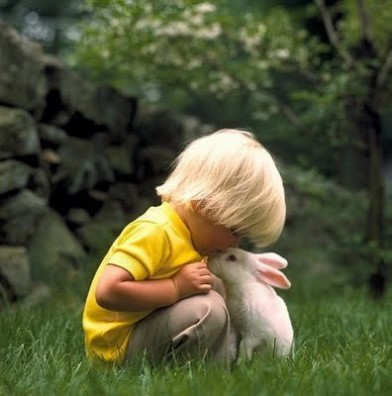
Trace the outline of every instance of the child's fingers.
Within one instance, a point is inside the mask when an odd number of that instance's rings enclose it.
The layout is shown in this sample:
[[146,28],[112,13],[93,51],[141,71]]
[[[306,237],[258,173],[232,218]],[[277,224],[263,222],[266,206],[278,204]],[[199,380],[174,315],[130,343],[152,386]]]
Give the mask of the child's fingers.
[[199,291],[203,293],[208,293],[212,288],[211,284],[208,284],[206,283],[199,286]]
[[208,285],[209,287],[212,286],[212,276],[209,274],[204,274],[199,277],[199,286],[201,286]]
[[200,280],[202,280],[204,282],[212,283],[212,276],[209,274],[201,274],[203,275],[199,275]]
[[201,262],[196,263],[196,267],[200,269],[203,268],[207,268],[207,263],[205,261],[201,261]]
[[211,277],[211,272],[206,268],[199,268],[198,271],[199,275],[210,275]]

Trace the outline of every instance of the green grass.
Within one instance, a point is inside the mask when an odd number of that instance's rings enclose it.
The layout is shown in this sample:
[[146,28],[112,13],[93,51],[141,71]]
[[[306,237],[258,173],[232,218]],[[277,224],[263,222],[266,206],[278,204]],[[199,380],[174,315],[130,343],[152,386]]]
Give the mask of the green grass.
[[293,358],[282,360],[271,358],[263,360],[258,359],[236,366],[231,371],[209,363],[193,362],[183,366],[166,366],[152,368],[145,364],[135,367],[99,367],[91,365],[84,357],[81,318],[84,292],[67,293],[55,297],[39,307],[18,307],[0,313],[0,395],[160,395],[201,395],[364,395],[392,395],[392,345],[391,341],[392,319],[391,295],[382,303],[371,302],[363,292],[346,291],[323,293],[310,292],[297,286],[297,291],[290,291],[284,296],[289,306],[296,334],[296,351]]

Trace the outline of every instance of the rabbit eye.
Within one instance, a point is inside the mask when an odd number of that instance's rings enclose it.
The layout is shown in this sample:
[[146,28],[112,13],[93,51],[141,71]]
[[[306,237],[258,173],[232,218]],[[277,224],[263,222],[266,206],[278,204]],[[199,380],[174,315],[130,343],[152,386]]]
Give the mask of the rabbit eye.
[[230,255],[226,258],[230,261],[237,261],[237,259],[235,255],[232,254]]

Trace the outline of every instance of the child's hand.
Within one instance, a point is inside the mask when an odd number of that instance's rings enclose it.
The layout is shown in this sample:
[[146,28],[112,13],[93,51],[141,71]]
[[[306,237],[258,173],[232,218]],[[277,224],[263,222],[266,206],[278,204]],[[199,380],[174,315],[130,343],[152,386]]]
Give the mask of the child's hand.
[[174,284],[177,290],[179,299],[181,299],[197,294],[207,293],[211,290],[212,286],[212,277],[210,272],[205,261],[188,264],[182,267],[172,278]]

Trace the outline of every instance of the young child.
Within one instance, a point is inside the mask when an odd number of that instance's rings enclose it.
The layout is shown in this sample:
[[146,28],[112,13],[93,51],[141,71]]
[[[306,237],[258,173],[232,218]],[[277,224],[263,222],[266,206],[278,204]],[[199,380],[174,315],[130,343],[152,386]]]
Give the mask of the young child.
[[177,159],[173,170],[163,185],[157,187],[157,193],[163,199],[160,206],[150,208],[141,216],[126,226],[110,248],[96,272],[88,294],[83,316],[86,350],[89,357],[115,362],[140,358],[143,354],[150,362],[158,362],[173,356],[183,356],[188,359],[208,357],[217,361],[229,361],[229,318],[219,280],[209,272],[206,258],[216,252],[238,245],[241,237],[246,236],[260,246],[266,246],[278,238],[284,225],[286,209],[282,179],[270,154],[249,132],[226,129],[197,139],[187,146]]

